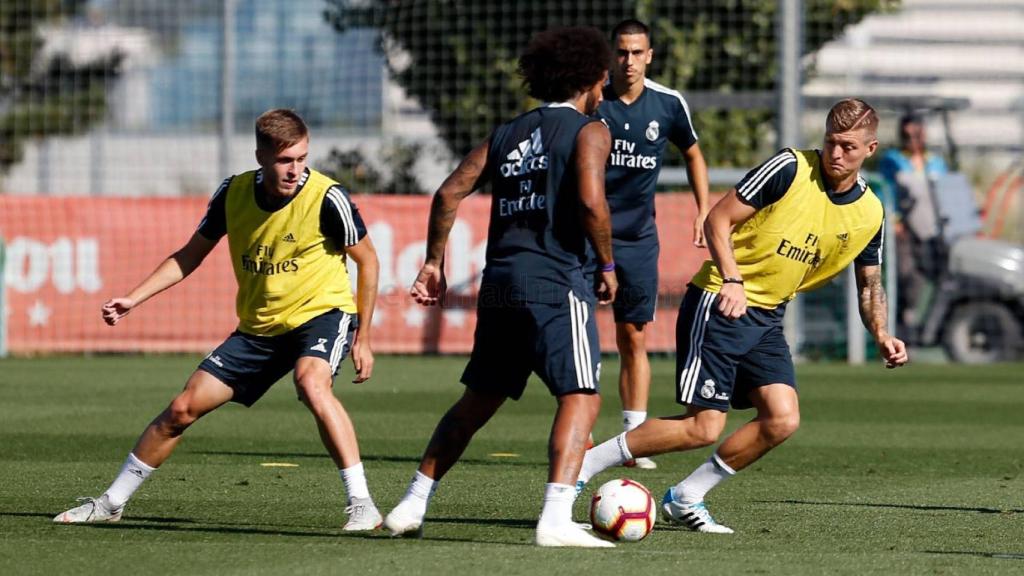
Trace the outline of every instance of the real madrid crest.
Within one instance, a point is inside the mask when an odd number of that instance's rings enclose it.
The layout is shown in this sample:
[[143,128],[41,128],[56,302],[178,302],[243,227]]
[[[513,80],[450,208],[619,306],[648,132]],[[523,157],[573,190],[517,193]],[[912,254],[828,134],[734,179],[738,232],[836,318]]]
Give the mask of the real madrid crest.
[[646,138],[651,141],[655,141],[659,136],[660,132],[659,128],[659,124],[656,120],[652,120],[649,124],[645,132]]
[[700,394],[703,398],[707,399],[711,399],[715,394],[715,384],[712,379],[708,379],[704,381],[704,382],[700,390]]

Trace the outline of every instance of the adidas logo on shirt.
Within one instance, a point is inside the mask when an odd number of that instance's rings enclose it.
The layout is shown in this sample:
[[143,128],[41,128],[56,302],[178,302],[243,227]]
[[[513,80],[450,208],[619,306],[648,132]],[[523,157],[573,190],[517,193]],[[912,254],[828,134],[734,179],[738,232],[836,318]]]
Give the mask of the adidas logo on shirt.
[[503,177],[521,176],[537,171],[548,169],[548,156],[544,154],[541,130],[539,126],[528,139],[522,141],[506,157],[508,161],[500,166],[500,172]]
[[282,239],[284,242],[295,243],[296,239],[293,233],[288,232]]

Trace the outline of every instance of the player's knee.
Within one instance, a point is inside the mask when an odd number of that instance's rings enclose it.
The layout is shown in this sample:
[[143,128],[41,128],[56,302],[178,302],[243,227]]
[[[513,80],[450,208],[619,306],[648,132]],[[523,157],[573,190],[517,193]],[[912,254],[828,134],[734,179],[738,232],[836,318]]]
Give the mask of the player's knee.
[[160,419],[160,427],[168,436],[175,437],[180,435],[193,423],[199,418],[192,408],[189,399],[183,395],[175,398]]
[[646,345],[644,328],[644,324],[618,324],[616,333],[617,347],[621,354],[637,354],[641,353],[646,354]]
[[331,396],[331,392],[330,381],[320,377],[311,373],[297,375],[295,379],[296,390],[299,398],[303,403],[312,408],[316,407],[326,401],[328,396]]
[[724,428],[724,420],[708,418],[695,418],[692,422],[691,434],[690,435],[694,444],[698,447],[710,446],[717,442]]
[[697,447],[704,447],[712,445],[718,440],[721,432],[720,428],[709,426],[700,426],[697,427],[693,436]]
[[788,414],[775,416],[770,419],[765,421],[763,427],[763,434],[772,445],[777,445],[782,443],[796,432],[800,424],[800,416],[798,412]]
[[444,416],[438,428],[444,435],[452,439],[471,437],[488,421],[490,414],[485,410],[474,409],[472,405],[460,401],[450,409]]

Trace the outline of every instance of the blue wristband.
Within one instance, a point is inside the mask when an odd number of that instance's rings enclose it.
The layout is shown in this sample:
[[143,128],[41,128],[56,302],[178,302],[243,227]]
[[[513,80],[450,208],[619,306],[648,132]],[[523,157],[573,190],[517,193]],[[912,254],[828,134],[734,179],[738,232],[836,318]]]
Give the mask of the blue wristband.
[[601,271],[604,272],[611,272],[615,270],[615,264],[614,262],[610,262],[606,264],[605,264],[601,267]]

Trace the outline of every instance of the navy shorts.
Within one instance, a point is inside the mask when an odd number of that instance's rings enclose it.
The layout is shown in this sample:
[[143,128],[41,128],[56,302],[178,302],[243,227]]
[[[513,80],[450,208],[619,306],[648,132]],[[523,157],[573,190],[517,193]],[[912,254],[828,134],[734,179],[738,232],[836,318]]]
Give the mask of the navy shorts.
[[521,397],[531,372],[535,372],[555,396],[577,393],[595,393],[599,392],[600,354],[593,300],[579,298],[570,290],[564,302],[555,304],[529,303],[507,306],[479,306],[477,312],[477,322],[472,353],[461,380],[470,389],[488,395],[499,395],[516,399]]
[[656,235],[651,237],[633,241],[613,240],[613,254],[619,286],[615,301],[612,303],[615,323],[645,323],[654,321],[658,290],[658,261],[660,246]]
[[291,331],[277,336],[261,336],[244,333],[236,330],[201,362],[198,368],[212,374],[234,390],[232,401],[251,407],[275,383],[293,369],[299,358],[309,356],[321,358],[330,364],[332,375],[336,374],[340,364],[350,351],[358,321],[357,316],[334,309],[310,320]]
[[680,307],[676,328],[677,360],[676,364],[677,403],[727,411],[730,406],[740,409],[752,407],[748,394],[755,388],[774,383],[788,384],[796,389],[796,380],[790,351],[783,333],[783,306],[773,310],[749,307],[745,316],[732,320],[725,318],[717,308],[717,295],[690,284]]

